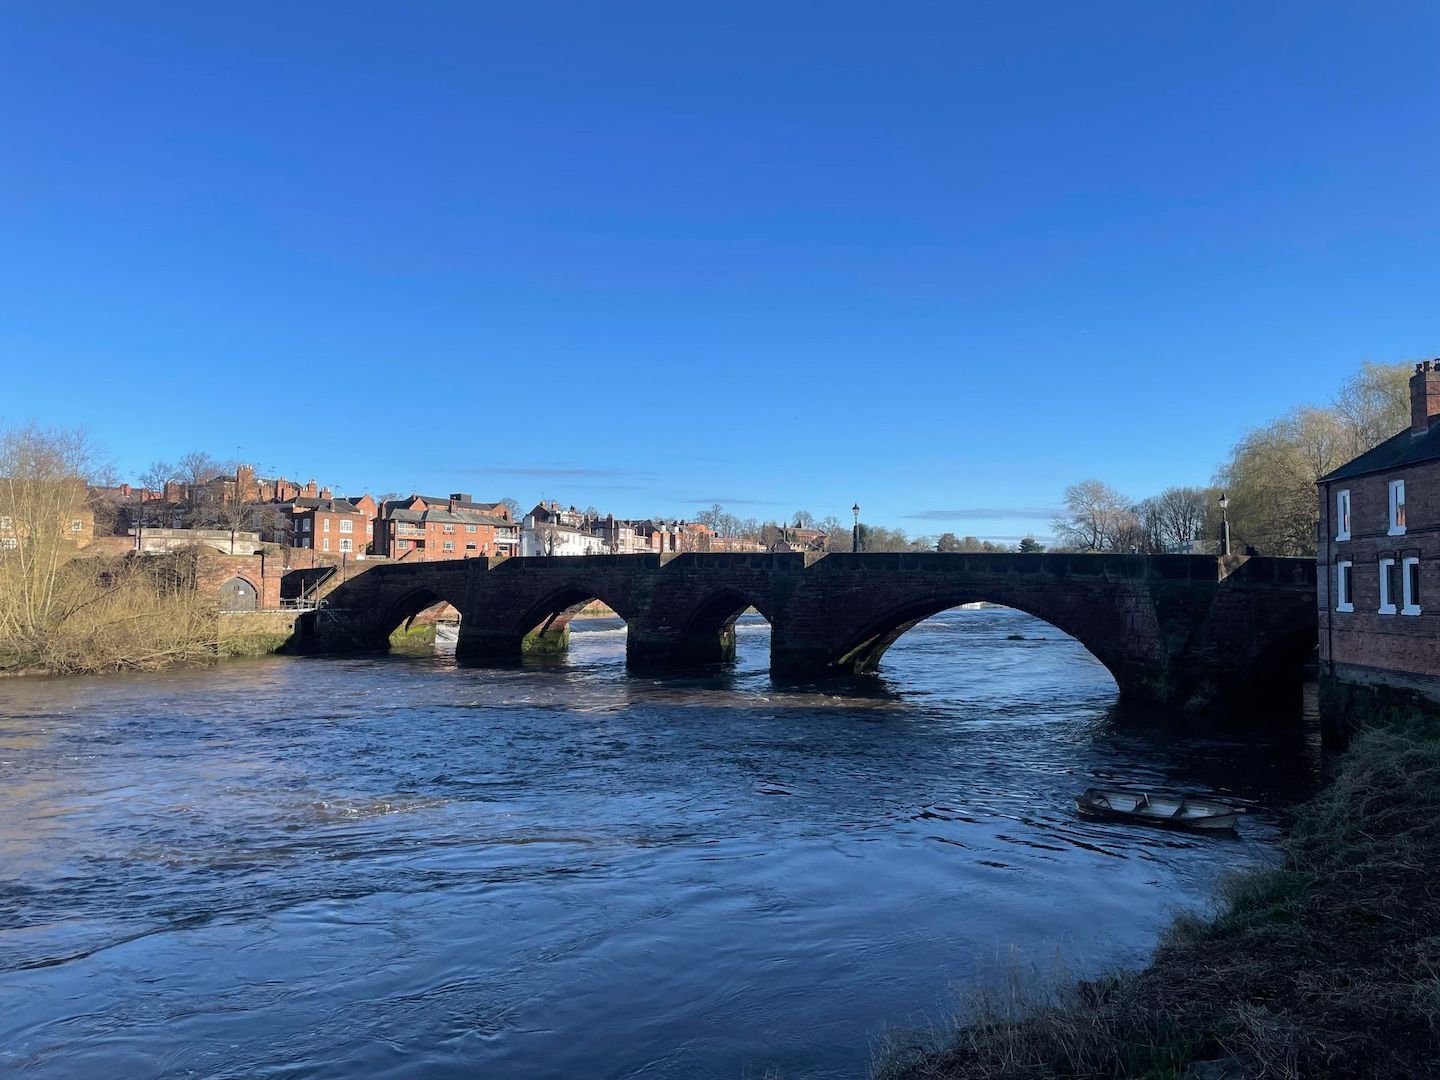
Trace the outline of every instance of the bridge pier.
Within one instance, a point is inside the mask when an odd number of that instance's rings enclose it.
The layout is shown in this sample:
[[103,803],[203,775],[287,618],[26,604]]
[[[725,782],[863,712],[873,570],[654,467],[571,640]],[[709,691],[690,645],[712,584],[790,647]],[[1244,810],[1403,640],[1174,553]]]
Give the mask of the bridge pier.
[[679,631],[669,627],[652,627],[638,622],[627,629],[627,665],[631,670],[647,673],[670,671],[691,671],[733,663],[736,656],[736,637],[733,623],[721,627]]

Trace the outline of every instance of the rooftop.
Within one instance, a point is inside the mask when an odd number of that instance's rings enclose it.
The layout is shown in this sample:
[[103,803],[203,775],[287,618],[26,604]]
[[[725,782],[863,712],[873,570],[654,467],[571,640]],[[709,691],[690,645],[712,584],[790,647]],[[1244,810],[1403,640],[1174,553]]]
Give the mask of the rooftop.
[[1433,423],[1425,433],[1415,436],[1409,427],[1319,479],[1322,483],[1392,470],[1401,467],[1440,459],[1440,423]]

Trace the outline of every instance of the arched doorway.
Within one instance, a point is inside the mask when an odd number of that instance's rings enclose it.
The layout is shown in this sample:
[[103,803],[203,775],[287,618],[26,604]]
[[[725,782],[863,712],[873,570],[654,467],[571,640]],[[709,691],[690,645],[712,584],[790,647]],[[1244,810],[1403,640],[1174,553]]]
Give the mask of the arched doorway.
[[258,596],[256,588],[248,581],[239,577],[233,577],[222,583],[219,590],[220,611],[231,612],[255,611],[258,607]]

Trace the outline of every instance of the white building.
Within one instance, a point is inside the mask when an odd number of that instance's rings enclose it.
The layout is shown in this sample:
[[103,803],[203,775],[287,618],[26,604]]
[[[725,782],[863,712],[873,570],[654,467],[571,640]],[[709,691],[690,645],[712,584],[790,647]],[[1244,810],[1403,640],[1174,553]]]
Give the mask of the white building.
[[548,504],[540,503],[523,519],[520,542],[520,556],[535,556],[544,555],[571,556],[609,553],[605,538],[590,531],[590,523],[584,514],[573,507],[564,511],[554,502]]

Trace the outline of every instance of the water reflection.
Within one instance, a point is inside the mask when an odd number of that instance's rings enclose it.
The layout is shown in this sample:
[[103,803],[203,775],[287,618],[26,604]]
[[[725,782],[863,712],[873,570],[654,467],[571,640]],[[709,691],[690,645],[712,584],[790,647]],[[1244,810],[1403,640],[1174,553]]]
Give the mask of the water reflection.
[[[790,1077],[862,1077],[871,1035],[885,1024],[915,1022],[1004,945],[1063,953],[1079,971],[1142,959],[1175,904],[1202,904],[1219,870],[1266,857],[1285,806],[1309,788],[1319,756],[1302,731],[1193,729],[1186,720],[1117,710],[1113,680],[1076,642],[1014,611],[965,611],[930,619],[897,642],[870,694],[773,686],[766,675],[768,628],[742,619],[734,669],[680,680],[626,675],[623,628],[576,622],[570,654],[555,664],[486,671],[457,667],[451,656],[271,661],[155,676],[4,684],[0,702],[0,1070],[27,1075],[178,1075],[616,1077],[734,1077],[774,1065]],[[1239,840],[1228,842],[1079,820],[1072,795],[1105,779],[1225,792],[1255,805]]]

